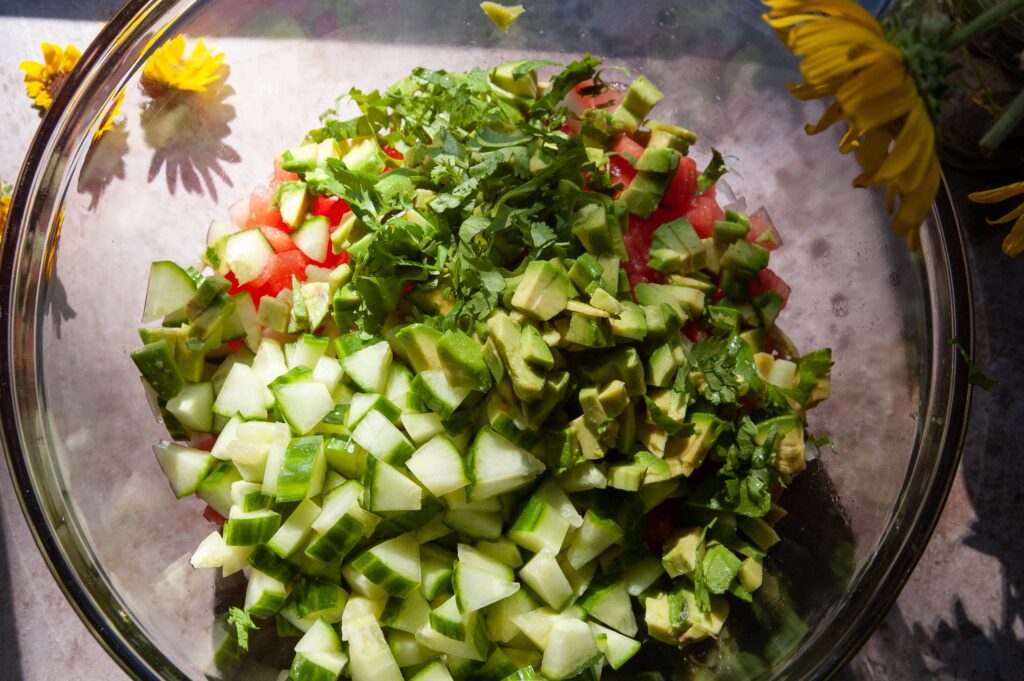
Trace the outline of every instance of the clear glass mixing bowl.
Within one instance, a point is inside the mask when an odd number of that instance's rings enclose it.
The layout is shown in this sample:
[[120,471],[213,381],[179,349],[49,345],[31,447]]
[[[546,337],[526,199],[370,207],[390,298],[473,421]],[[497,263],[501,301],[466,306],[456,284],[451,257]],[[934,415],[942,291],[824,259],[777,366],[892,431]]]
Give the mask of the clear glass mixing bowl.
[[[759,674],[788,679],[825,678],[853,654],[891,604],[928,540],[956,467],[970,391],[949,339],[970,343],[969,285],[960,238],[944,196],[925,228],[921,252],[909,255],[888,228],[881,195],[850,188],[855,162],[835,153],[835,136],[806,137],[800,126],[820,113],[818,105],[796,103],[783,86],[798,77],[794,61],[761,23],[756,2],[613,1],[527,2],[528,11],[507,35],[494,30],[473,0],[219,0],[213,1],[135,0],[103,28],[44,120],[29,153],[3,241],[0,289],[0,414],[4,444],[26,514],[51,568],[79,613],[124,669],[141,678],[204,678],[210,668],[209,625],[238,595],[238,584],[190,568],[182,559],[210,529],[198,500],[175,501],[149,449],[164,433],[151,414],[128,353],[135,345],[149,262],[157,258],[194,262],[211,218],[225,218],[228,205],[267,178],[274,153],[300,139],[340,92],[386,85],[418,65],[458,69],[530,56],[567,61],[586,50],[649,76],[668,93],[658,116],[701,131],[704,156],[712,144],[737,157],[729,183],[750,209],[766,204],[787,243],[773,258],[774,268],[793,285],[792,301],[780,321],[800,348],[834,347],[833,398],[811,415],[811,429],[836,441],[785,494],[791,515],[779,525],[786,541],[772,554],[782,585],[805,626],[790,621],[782,635],[753,636],[738,629],[731,638],[770,666],[706,667],[703,678],[739,678]],[[163,40],[183,32],[225,53],[231,74],[199,106],[146,98],[137,83],[154,34]],[[123,121],[95,141],[96,124],[121,90],[126,93]],[[652,654],[645,663],[669,665],[678,679],[713,661]],[[240,678],[274,677],[255,660]]]

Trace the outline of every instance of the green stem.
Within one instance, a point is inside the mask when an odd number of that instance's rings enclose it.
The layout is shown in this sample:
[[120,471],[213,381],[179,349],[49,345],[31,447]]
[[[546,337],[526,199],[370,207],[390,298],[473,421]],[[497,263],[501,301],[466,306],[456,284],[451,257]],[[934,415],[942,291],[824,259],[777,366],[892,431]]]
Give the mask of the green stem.
[[969,22],[958,29],[946,40],[942,47],[947,51],[951,51],[971,40],[974,36],[991,28],[1006,16],[1024,7],[1024,0],[1008,0],[1004,3],[992,7],[977,16]]
[[1010,103],[980,140],[978,145],[986,155],[996,149],[1009,135],[1024,118],[1024,90],[1022,90]]

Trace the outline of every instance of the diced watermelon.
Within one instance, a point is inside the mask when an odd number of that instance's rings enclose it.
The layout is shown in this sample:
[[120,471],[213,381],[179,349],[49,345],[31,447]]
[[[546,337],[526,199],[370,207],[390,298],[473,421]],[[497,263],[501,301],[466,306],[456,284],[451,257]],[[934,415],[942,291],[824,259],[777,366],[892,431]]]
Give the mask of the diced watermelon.
[[282,289],[291,288],[293,275],[300,281],[304,281],[306,277],[305,269],[312,262],[298,249],[274,254],[270,259],[266,268],[256,279],[247,284],[242,288],[249,291],[257,304],[263,296],[276,296]]
[[634,163],[638,160],[645,150],[644,147],[628,136],[624,134],[620,134],[611,148],[611,151],[629,155]]
[[322,195],[316,198],[312,211],[314,215],[327,217],[332,227],[337,225],[343,217],[350,209],[347,203],[338,197]]
[[676,173],[663,198],[662,203],[667,206],[689,206],[693,200],[696,192],[699,173],[695,162],[686,156],[680,158]]
[[245,228],[249,226],[248,223],[250,211],[250,197],[246,197],[229,206],[229,210],[230,222],[239,228]]
[[385,143],[381,148],[384,154],[392,159],[402,161],[404,158],[403,154],[396,149]]
[[257,187],[249,197],[249,215],[245,225],[247,227],[271,226],[287,232],[291,232],[291,227],[282,220],[280,212],[273,205],[275,190],[269,187]]
[[281,165],[280,159],[275,159],[274,164],[274,170],[270,184],[271,188],[276,188],[281,182],[297,181],[300,179],[298,174],[284,170]]
[[656,282],[661,282],[661,275],[647,266],[650,248],[654,230],[664,222],[657,212],[646,220],[634,215],[629,215],[628,227],[624,238],[628,259],[623,265],[627,272],[631,287],[635,287],[637,283]]
[[219,526],[223,526],[227,520],[215,510],[211,507],[207,505],[204,510],[203,516],[206,520]]
[[582,111],[583,109],[592,108],[614,109],[617,105],[622,96],[623,91],[614,87],[609,87],[599,94],[584,93],[587,89],[592,87],[594,84],[593,80],[588,80],[581,83],[574,88],[572,95],[572,108]]
[[768,213],[763,206],[749,216],[749,219],[751,227],[746,236],[747,240],[757,244],[771,251],[776,249],[783,245],[782,239]]
[[287,233],[274,227],[262,226],[258,228],[265,236],[276,253],[280,253],[296,249],[295,245]]
[[690,221],[698,235],[703,238],[709,237],[713,235],[715,221],[724,219],[724,212],[719,206],[715,197],[715,188],[712,186],[703,193],[695,198],[685,215]]
[[773,291],[779,294],[782,299],[782,307],[786,307],[791,291],[791,287],[780,277],[769,268],[765,268],[758,273],[758,276],[753,279],[750,284],[750,292],[752,296],[756,297],[769,291]]

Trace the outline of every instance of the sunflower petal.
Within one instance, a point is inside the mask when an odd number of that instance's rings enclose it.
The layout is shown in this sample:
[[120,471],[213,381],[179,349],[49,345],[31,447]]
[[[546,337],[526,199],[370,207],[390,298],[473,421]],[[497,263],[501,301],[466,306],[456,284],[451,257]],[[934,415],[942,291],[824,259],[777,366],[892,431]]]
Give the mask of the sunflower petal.
[[1024,180],[989,190],[970,193],[967,197],[972,201],[978,203],[996,203],[1024,193]]
[[1015,257],[1024,252],[1024,217],[1020,217],[1016,222],[1010,232],[1004,239],[1002,244],[1002,248],[1005,254],[1011,257]]

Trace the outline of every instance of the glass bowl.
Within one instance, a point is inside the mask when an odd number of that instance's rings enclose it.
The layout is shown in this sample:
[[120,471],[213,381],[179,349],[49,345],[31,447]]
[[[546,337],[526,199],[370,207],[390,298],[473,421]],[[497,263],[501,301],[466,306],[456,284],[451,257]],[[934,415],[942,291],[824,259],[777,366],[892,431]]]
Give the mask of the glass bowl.
[[[798,79],[795,62],[760,21],[755,2],[535,2],[507,34],[498,33],[472,0],[131,1],[102,29],[45,118],[28,154],[2,244],[0,295],[0,408],[4,445],[27,518],[58,582],[99,640],[129,673],[141,678],[201,678],[219,673],[211,667],[210,627],[216,615],[238,599],[238,584],[189,567],[185,557],[210,530],[197,499],[176,502],[149,449],[165,432],[152,416],[128,353],[135,348],[149,262],[159,258],[194,263],[211,219],[225,219],[228,206],[267,178],[274,153],[298,141],[347,88],[385,86],[418,65],[449,68],[490,65],[528,56],[567,61],[586,50],[649,76],[667,92],[658,116],[700,131],[699,163],[713,145],[737,157],[727,183],[750,210],[766,205],[786,241],[772,265],[793,287],[791,303],[779,321],[800,348],[834,347],[833,397],[809,417],[811,430],[834,441],[783,496],[791,515],[778,526],[785,540],[771,555],[779,575],[775,597],[797,613],[767,635],[750,635],[739,622],[725,638],[750,654],[701,660],[650,652],[643,663],[667,666],[673,678],[825,678],[849,659],[885,614],[925,546],[956,469],[969,395],[966,374],[949,340],[970,344],[972,312],[963,246],[945,195],[925,225],[921,251],[910,255],[889,228],[881,195],[850,187],[855,161],[835,153],[836,135],[805,136],[801,126],[821,110],[790,98],[784,83]],[[181,32],[224,53],[231,73],[198,104],[147,96],[138,85],[141,67],[154,44]],[[124,118],[97,140],[93,131],[122,91]],[[278,662],[253,660],[238,678],[274,678]]]

